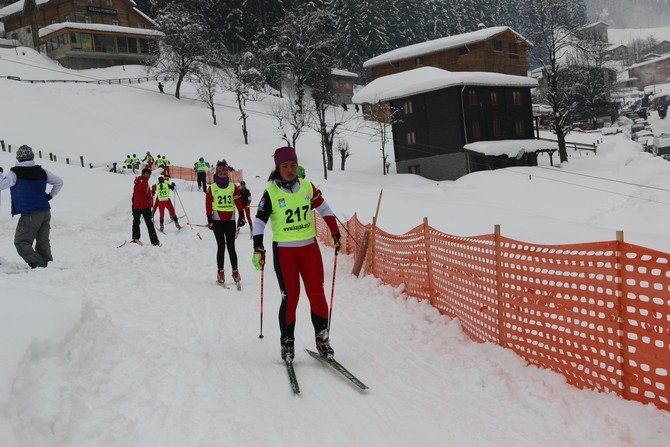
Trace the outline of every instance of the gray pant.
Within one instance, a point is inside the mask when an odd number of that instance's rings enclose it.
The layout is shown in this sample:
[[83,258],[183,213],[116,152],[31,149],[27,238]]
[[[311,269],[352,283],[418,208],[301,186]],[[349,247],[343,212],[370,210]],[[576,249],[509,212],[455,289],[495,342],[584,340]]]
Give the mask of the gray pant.
[[[18,253],[31,267],[45,267],[49,261],[53,261],[49,237],[50,231],[50,223],[51,215],[50,210],[45,210],[21,215],[16,228],[14,243]],[[35,247],[33,249],[33,243],[35,243]]]

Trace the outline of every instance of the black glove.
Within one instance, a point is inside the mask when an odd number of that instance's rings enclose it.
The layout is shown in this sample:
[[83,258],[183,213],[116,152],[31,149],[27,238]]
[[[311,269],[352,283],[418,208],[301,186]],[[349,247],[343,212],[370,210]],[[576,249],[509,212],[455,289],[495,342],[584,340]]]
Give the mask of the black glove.
[[246,223],[246,222],[243,216],[240,216],[238,222],[238,227],[244,227]]
[[0,167],[0,173],[3,173],[4,172],[2,167]]
[[53,197],[48,193],[46,193],[46,197],[47,201],[50,201]]
[[338,231],[338,233],[333,233],[332,236],[333,243],[335,250],[336,255],[339,254],[341,248],[341,244],[340,239],[341,239],[341,235]]

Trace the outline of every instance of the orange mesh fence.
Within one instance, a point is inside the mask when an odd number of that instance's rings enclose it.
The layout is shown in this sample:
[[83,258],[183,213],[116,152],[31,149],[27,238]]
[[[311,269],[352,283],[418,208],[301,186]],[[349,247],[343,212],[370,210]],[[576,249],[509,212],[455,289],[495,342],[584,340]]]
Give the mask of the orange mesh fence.
[[[663,410],[670,410],[670,255],[619,241],[611,241],[563,245],[540,245],[513,240],[495,234],[472,237],[457,237],[438,232],[425,222],[401,236],[390,234],[370,225],[363,225],[355,215],[340,228],[344,243],[343,253],[357,254],[366,230],[371,230],[364,271],[393,286],[403,286],[404,294],[419,299],[427,299],[441,312],[459,320],[465,333],[477,342],[494,342],[511,349],[531,363],[561,373],[573,386],[615,393],[625,398],[655,405]],[[317,234],[324,242],[330,243],[330,232],[321,218],[316,218]]]
[[[197,181],[197,175],[192,167],[186,167],[170,165],[170,178],[177,178],[188,181]],[[243,170],[229,171],[229,179],[235,183],[239,184],[240,181],[244,180],[243,175]],[[213,180],[213,172],[208,170],[207,175],[207,183],[211,184]]]

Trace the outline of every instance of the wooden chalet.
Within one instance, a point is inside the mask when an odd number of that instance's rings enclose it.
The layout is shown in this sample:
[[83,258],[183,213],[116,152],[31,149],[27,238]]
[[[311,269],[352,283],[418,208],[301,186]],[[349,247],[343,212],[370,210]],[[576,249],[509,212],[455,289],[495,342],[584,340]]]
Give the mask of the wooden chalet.
[[162,33],[156,30],[156,23],[138,9],[136,3],[131,0],[22,0],[0,9],[0,21],[3,22],[7,39],[15,39],[23,45],[34,48],[56,60],[63,66],[76,69],[105,67],[115,65],[145,63],[150,56],[156,52]]
[[635,78],[639,79],[639,87],[643,88],[652,85],[665,83],[668,78],[670,78],[670,53],[658,57],[649,61],[643,62],[633,65],[628,68],[628,74],[629,78]]
[[[435,180],[453,180],[480,169],[473,165],[494,167],[505,165],[499,162],[482,162],[480,157],[469,155],[465,148],[467,144],[482,141],[532,140],[534,136],[531,90],[537,86],[537,80],[525,76],[480,72],[450,72],[432,67],[424,67],[382,77],[373,81],[354,95],[353,102],[359,104],[390,104],[394,152],[397,172],[417,174]],[[525,156],[515,160],[516,165],[533,165],[537,163],[534,156]],[[485,158],[493,155],[484,154]]]
[[396,49],[370,59],[363,64],[364,68],[369,69],[373,79],[422,67],[434,67],[449,71],[486,72],[501,73],[522,76],[526,76],[527,70],[527,61],[526,52],[533,45],[519,34],[507,26],[496,26],[458,35],[450,36],[412,45]]
[[331,69],[331,87],[333,92],[335,104],[351,104],[351,100],[353,95],[353,91],[354,81],[358,78],[358,74],[340,69]]

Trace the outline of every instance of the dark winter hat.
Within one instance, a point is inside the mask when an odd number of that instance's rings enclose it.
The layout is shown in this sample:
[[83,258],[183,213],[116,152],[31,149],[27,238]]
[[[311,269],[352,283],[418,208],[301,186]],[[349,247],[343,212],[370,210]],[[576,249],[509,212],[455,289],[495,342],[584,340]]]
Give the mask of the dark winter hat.
[[290,161],[297,163],[298,159],[297,158],[296,150],[292,147],[286,146],[287,147],[282,147],[275,150],[274,154],[274,158],[276,169],[283,163]]
[[29,161],[34,159],[34,154],[32,148],[26,145],[22,145],[17,151],[16,154],[17,161],[21,162],[25,161]]
[[164,182],[164,178],[163,176],[159,176],[158,179],[158,180],[160,183]]
[[219,187],[224,188],[228,187],[229,181],[230,181],[229,176],[229,169],[225,166],[218,166],[216,169],[216,173],[214,177],[215,182]]
[[145,169],[142,169],[141,174],[143,175],[148,173],[149,174],[153,173],[152,172],[151,169],[147,168],[143,168]]

